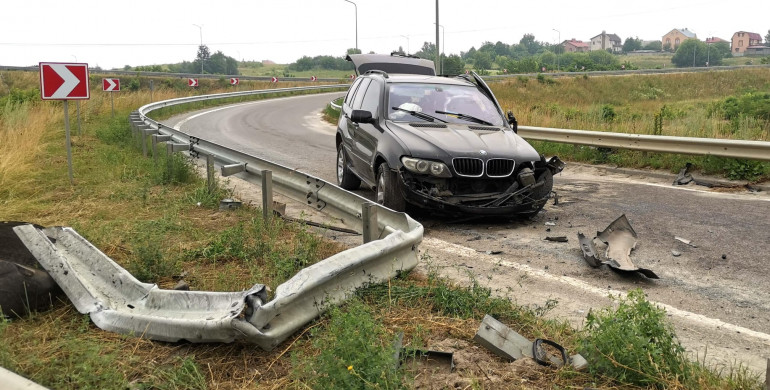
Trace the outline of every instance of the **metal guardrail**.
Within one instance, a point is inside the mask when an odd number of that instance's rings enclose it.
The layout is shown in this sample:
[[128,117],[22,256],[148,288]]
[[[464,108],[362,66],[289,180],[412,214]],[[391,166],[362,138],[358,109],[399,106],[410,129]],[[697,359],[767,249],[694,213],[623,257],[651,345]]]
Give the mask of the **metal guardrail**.
[[[238,78],[241,80],[264,81],[271,81],[273,76],[255,76],[233,75],[211,74],[179,73],[161,72],[126,70],[101,70],[89,69],[89,74],[119,75],[160,77],[218,79]],[[38,66],[23,67],[9,66],[0,66],[0,70],[21,71],[30,71],[39,72]],[[284,77],[276,76],[280,81],[303,82],[311,82],[310,77]],[[336,78],[317,78],[316,82],[339,82],[342,80],[348,80],[348,77],[343,76]],[[350,72],[353,73],[355,71],[351,69]]]
[[682,154],[703,155],[770,161],[770,142],[687,137],[663,136],[619,133],[581,130],[548,128],[527,126],[518,126],[518,134],[529,140],[547,141],[601,147]]
[[346,299],[355,288],[371,283],[378,283],[417,266],[417,246],[422,240],[423,226],[406,214],[392,211],[316,177],[186,134],[147,117],[149,113],[160,108],[193,102],[249,95],[296,91],[338,89],[340,85],[289,88],[188,97],[143,105],[130,119],[135,133],[139,133],[145,146],[147,136],[167,142],[167,152],[188,151],[194,157],[205,156],[220,165],[224,176],[239,171],[240,178],[261,185],[263,180],[273,177],[265,184],[287,196],[335,218],[341,223],[363,233],[365,244],[337,254],[300,271],[293,277],[277,287],[273,300],[268,300],[266,289],[258,284],[243,292],[212,292],[159,290],[156,285],[142,283],[70,228],[50,228],[39,230],[30,225],[15,227],[16,233],[63,290],[81,313],[89,313],[95,324],[105,330],[157,340],[201,342],[247,340],[266,350],[272,349],[328,307]]
[[[610,148],[694,155],[710,155],[723,157],[770,161],[770,142],[741,140],[649,135],[566,129],[551,128],[528,126],[518,126],[518,134],[529,140],[535,140]],[[340,106],[331,101],[329,106],[340,111]]]

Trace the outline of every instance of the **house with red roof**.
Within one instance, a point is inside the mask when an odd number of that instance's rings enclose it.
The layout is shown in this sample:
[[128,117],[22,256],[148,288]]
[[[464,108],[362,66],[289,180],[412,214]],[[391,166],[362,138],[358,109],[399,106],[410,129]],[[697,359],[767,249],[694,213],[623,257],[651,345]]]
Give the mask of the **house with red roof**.
[[731,51],[734,56],[744,56],[748,47],[757,46],[762,46],[762,38],[760,34],[751,32],[742,31],[738,31],[733,35],[731,43]]
[[589,44],[586,42],[580,41],[573,38],[570,40],[566,40],[561,44],[564,48],[565,52],[588,52],[590,48]]

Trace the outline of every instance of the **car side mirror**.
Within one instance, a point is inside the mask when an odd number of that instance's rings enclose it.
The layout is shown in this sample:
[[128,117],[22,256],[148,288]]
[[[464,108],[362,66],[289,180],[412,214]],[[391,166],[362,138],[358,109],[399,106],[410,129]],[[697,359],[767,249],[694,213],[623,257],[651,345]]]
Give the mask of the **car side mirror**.
[[351,120],[356,123],[373,123],[374,121],[371,112],[364,110],[353,110],[351,116]]
[[517,120],[511,110],[510,112],[510,109],[507,113],[507,117],[508,123],[511,127],[513,129],[514,133],[518,133],[518,124]]

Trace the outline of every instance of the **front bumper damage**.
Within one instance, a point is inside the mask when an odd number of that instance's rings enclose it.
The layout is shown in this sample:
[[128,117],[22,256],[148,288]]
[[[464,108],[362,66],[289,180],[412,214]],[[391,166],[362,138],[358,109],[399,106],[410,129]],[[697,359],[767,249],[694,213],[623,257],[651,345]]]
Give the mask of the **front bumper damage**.
[[401,191],[407,202],[425,209],[451,215],[508,216],[519,214],[527,215],[540,210],[550,197],[552,183],[546,174],[554,175],[562,171],[566,164],[555,156],[547,161],[543,158],[533,165],[534,169],[523,167],[510,176],[501,178],[459,178],[455,177],[448,179],[428,177],[414,174],[402,169],[399,173]]

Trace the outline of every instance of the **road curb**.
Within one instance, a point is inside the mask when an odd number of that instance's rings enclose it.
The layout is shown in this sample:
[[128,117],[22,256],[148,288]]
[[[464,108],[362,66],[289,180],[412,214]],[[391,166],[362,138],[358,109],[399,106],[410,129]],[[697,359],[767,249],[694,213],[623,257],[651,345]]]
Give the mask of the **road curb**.
[[[592,168],[610,173],[628,175],[640,176],[668,180],[672,182],[677,176],[676,174],[663,171],[657,171],[631,168],[617,167],[602,165],[596,165],[573,162],[567,162],[570,165],[587,168]],[[756,183],[751,183],[745,180],[731,180],[724,178],[701,176],[694,176],[698,183],[714,187],[745,187],[751,190],[758,191],[766,191],[770,192],[770,182]]]

